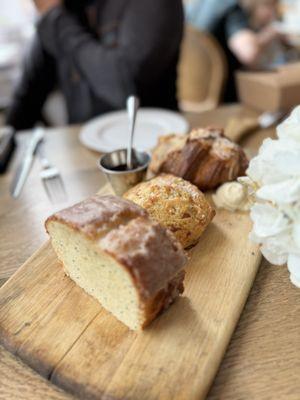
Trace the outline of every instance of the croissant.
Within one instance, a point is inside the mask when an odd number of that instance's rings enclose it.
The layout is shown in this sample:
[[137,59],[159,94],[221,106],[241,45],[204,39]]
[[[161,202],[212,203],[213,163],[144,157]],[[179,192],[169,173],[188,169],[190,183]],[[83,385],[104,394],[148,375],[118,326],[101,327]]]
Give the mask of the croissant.
[[180,135],[174,134],[160,137],[157,146],[153,149],[152,159],[148,171],[148,177],[154,176],[160,173],[169,173],[189,181],[198,187],[202,191],[213,189],[226,182],[236,180],[237,177],[244,175],[248,165],[248,160],[242,148],[225,137],[222,129],[208,127],[210,128],[201,128],[192,130],[188,135]]

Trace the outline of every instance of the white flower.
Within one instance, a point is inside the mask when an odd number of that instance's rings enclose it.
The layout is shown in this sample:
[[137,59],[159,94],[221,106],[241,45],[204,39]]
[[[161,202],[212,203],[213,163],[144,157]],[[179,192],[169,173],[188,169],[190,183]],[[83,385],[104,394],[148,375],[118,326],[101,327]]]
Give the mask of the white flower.
[[300,132],[299,128],[300,124],[300,105],[293,110],[293,111],[289,117],[282,123],[277,127],[277,134],[280,140],[281,139],[288,139],[296,142],[300,142]]
[[300,179],[295,178],[291,178],[281,182],[263,186],[256,192],[256,196],[261,199],[276,203],[279,205],[288,204],[298,201],[300,197]]
[[262,254],[273,264],[280,265],[287,263],[291,276],[291,282],[300,288],[300,105],[292,113],[290,117],[277,127],[278,140],[267,139],[263,143],[257,156],[250,163],[247,174],[253,184],[245,183],[255,191],[255,203],[251,209],[251,217],[253,221],[253,229],[250,235],[251,240],[261,245]]
[[281,182],[295,176],[300,176],[300,141],[299,144],[299,148],[295,146],[291,146],[287,141],[274,140],[270,139],[266,139],[263,143],[259,151],[258,156],[252,159],[247,170],[247,174],[252,180],[260,185],[271,184]]
[[267,243],[263,243],[261,247],[261,251],[264,257],[271,263],[275,265],[282,265],[286,263],[288,259],[288,254],[279,243],[278,239],[273,240],[269,240],[265,242]]
[[288,229],[290,224],[289,220],[285,216],[279,209],[269,204],[256,204],[251,208],[251,212],[250,214],[253,221],[254,222],[253,231],[257,236],[263,238],[276,235]]
[[300,250],[300,221],[296,221],[298,222],[293,226],[292,236],[293,234],[293,239],[296,245]]
[[300,254],[290,254],[288,258],[288,268],[291,275],[290,274],[290,278],[293,284],[299,288],[300,288]]

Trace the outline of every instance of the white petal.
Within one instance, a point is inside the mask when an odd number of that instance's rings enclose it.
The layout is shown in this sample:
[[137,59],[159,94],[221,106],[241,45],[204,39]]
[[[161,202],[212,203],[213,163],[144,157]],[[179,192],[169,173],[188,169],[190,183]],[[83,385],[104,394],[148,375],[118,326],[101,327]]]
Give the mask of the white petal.
[[253,243],[262,244],[265,238],[263,238],[259,236],[252,230],[249,235],[249,238]]
[[285,230],[289,227],[289,221],[278,209],[274,207],[269,204],[258,204],[258,203],[252,206],[250,215],[252,220],[254,223],[253,230],[256,235],[260,237],[264,237],[273,236]]
[[[252,159],[247,170],[247,174],[251,179],[259,184],[259,186],[266,184],[270,184],[280,182],[287,179],[291,177],[289,168],[286,172],[286,164],[288,166],[290,157],[289,152],[291,152],[291,147],[284,149],[282,143],[278,140],[274,140],[268,139],[263,142],[262,148],[260,148],[258,156]],[[297,172],[297,169],[292,170]],[[300,154],[300,148],[299,150],[299,156]]]
[[300,141],[300,132],[299,128],[300,124],[300,108],[298,105],[292,112],[290,116],[277,127],[277,134],[280,139],[288,137],[296,141]]
[[296,245],[299,249],[300,252],[300,219],[299,221],[295,221],[293,228],[293,232],[292,233],[293,239]]
[[290,272],[290,278],[292,283],[299,288],[300,288],[300,253],[298,254],[290,254],[288,258],[288,268]]
[[287,262],[288,258],[288,253],[279,248],[273,243],[269,243],[267,244],[263,244],[261,247],[261,251],[263,255],[271,264],[276,265],[283,265]]
[[[262,242],[262,252],[268,256],[270,261],[271,261],[277,265],[283,264],[287,262],[288,253],[290,252],[291,233],[288,229],[278,235],[271,237],[265,238]],[[271,259],[272,253],[273,255]]]
[[264,186],[259,189],[256,194],[258,198],[271,201],[278,204],[288,204],[300,200],[300,179],[290,179],[285,181],[269,185]]
[[274,163],[276,167],[276,169],[281,171],[281,173],[287,176],[296,177],[300,178],[300,149],[295,149],[292,144],[289,149],[284,150],[278,153],[276,159]]

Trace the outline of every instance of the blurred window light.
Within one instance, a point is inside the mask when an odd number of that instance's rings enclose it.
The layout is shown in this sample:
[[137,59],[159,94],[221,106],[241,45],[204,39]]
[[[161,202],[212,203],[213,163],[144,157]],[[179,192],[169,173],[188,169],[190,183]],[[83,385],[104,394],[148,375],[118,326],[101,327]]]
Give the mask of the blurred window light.
[[284,24],[287,29],[288,30],[292,32],[299,33],[300,31],[300,1],[298,0],[283,0],[281,1],[282,7],[282,20]]
[[2,29],[3,26],[14,26],[19,25],[23,23],[28,23],[32,22],[35,14],[35,9],[32,0],[2,0],[1,3],[0,25]]
[[19,75],[21,68],[21,64],[26,46],[27,43],[34,33],[34,29],[35,9],[32,0],[1,0],[0,25],[0,108],[6,107],[9,103],[12,95],[13,87]]

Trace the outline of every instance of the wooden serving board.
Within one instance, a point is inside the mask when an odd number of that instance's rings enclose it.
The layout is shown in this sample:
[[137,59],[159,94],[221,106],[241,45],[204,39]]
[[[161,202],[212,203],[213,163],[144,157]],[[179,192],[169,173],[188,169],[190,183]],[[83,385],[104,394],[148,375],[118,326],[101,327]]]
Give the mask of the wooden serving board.
[[49,242],[39,249],[0,290],[0,342],[34,369],[54,383],[83,399],[120,399],[151,400],[200,399],[204,398],[212,382],[244,305],[261,260],[258,248],[247,240],[251,225],[249,215],[219,211],[213,222],[201,238],[199,244],[191,251],[187,272],[184,295],[168,310],[149,326],[145,331],[138,333],[131,331],[106,311],[93,299],[86,294],[65,275]]

